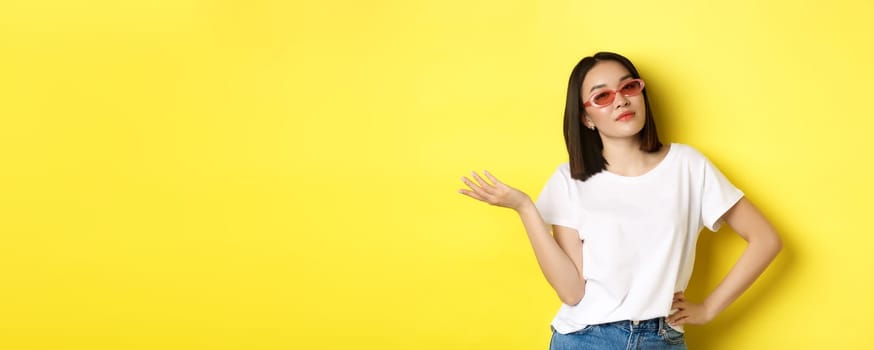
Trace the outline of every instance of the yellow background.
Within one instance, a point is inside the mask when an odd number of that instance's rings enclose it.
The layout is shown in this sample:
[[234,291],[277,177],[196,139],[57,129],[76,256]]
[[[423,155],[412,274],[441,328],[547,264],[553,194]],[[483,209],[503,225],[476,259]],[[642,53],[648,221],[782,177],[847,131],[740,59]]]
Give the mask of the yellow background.
[[[535,197],[556,166],[565,160],[561,123],[567,76],[578,59],[600,50],[618,51],[634,60],[646,80],[663,140],[690,144],[709,156],[771,219],[785,240],[784,252],[752,289],[708,326],[688,327],[688,344],[694,349],[868,349],[874,345],[871,316],[874,311],[871,243],[871,156],[874,8],[871,1],[506,1],[216,1],[4,0],[0,10],[0,349],[545,349],[549,339],[548,325],[560,303],[539,272],[518,218],[510,211],[481,204],[455,193],[468,171],[485,169]],[[689,297],[699,301],[714,287],[743,249],[743,242],[727,229],[715,234],[703,233]]]

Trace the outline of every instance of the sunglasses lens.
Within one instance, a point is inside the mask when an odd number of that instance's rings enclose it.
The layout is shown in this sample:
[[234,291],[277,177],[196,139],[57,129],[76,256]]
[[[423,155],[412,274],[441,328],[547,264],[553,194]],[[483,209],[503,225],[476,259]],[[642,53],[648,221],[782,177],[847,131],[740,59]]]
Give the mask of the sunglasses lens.
[[611,103],[614,99],[615,95],[612,91],[603,91],[593,96],[591,100],[595,106],[604,106]]
[[642,84],[637,80],[633,80],[623,85],[619,88],[619,92],[625,96],[633,96],[639,94],[642,90]]
[[616,93],[620,93],[624,96],[635,96],[641,93],[644,86],[642,80],[638,79],[630,80],[621,85],[617,90],[605,90],[597,93],[590,98],[590,103],[597,107],[603,107],[610,104],[614,101]]

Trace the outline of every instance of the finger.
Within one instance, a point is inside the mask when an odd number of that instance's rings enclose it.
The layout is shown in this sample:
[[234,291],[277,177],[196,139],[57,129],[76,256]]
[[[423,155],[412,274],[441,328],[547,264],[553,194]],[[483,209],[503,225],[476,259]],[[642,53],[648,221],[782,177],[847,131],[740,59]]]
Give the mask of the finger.
[[687,317],[687,314],[683,311],[682,310],[673,314],[666,318],[666,322],[673,325],[674,324],[680,319]]
[[677,326],[686,324],[688,320],[688,316],[686,316],[674,320],[674,321],[668,323],[673,326]]
[[498,179],[489,172],[487,170],[483,170],[484,174],[493,184],[499,185],[497,184],[502,184]]
[[495,189],[499,191],[504,191],[511,190],[513,189],[509,186],[503,183],[493,175],[487,171],[484,170],[484,174],[493,185]]
[[491,203],[490,199],[491,195],[478,186],[471,180],[465,177],[462,177],[462,181],[470,188],[471,192],[475,193],[478,197],[473,197],[486,202]]
[[462,177],[461,180],[464,184],[465,184],[470,188],[474,190],[478,188],[479,186],[477,185],[471,180],[466,177]]
[[458,192],[465,195],[478,200],[481,201],[486,202],[486,199],[472,191],[463,189],[459,189]]
[[495,191],[497,190],[493,185],[485,180],[476,173],[472,171],[472,175],[477,182],[481,187],[481,188],[486,194],[491,195],[489,196],[495,195]]
[[487,182],[475,172],[471,172],[472,177],[473,177],[480,186],[484,188],[491,187],[491,184]]
[[463,183],[464,183],[474,192],[475,192],[481,196],[485,194],[483,190],[475,183],[471,180],[466,177],[462,177],[461,179]]

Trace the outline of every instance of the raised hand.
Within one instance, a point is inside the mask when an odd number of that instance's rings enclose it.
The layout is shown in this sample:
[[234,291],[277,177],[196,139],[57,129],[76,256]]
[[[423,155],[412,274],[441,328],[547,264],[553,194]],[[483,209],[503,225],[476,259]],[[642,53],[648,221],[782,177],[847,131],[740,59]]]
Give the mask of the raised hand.
[[490,180],[486,181],[475,172],[471,172],[472,181],[464,176],[461,180],[467,185],[469,189],[461,189],[457,192],[492,205],[518,210],[527,203],[530,203],[530,199],[527,194],[519,190],[509,186],[501,182],[487,171],[483,171],[484,175]]

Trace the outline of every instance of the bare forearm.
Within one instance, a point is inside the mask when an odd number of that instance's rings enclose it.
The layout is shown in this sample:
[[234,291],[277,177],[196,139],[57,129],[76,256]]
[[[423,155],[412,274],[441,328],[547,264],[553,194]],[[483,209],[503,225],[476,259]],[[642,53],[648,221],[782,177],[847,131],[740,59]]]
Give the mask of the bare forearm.
[[[575,305],[583,298],[585,284],[581,272],[582,266],[578,269],[576,264],[562,248],[551,233],[531,199],[524,193],[501,182],[488,172],[483,172],[491,183],[484,180],[477,173],[472,172],[473,181],[463,176],[462,180],[470,189],[461,189],[459,192],[472,198],[494,205],[513,209],[519,214],[533,248],[538,263],[547,280],[556,291],[561,300],[566,304]],[[579,246],[579,241],[574,240],[571,236],[561,231],[562,237],[567,237],[569,250],[572,244]]]
[[562,301],[567,304],[572,305],[578,304],[584,295],[585,283],[581,274],[572,261],[550,233],[549,227],[544,221],[530,198],[523,205],[516,209],[522,221],[535,254],[536,259],[546,279],[555,290]]
[[668,317],[668,323],[672,325],[691,324],[703,324],[713,319],[739,297],[760,276],[782,248],[782,243],[775,229],[759,210],[747,198],[741,198],[724,216],[725,220],[748,244],[741,256],[716,289],[700,304],[687,301],[682,293],[676,294],[671,308],[678,310]]
[[723,280],[704,302],[705,306],[714,317],[720,313],[739,297],[742,293],[748,289],[756,279],[760,276],[782,248],[782,243],[775,233],[756,240],[751,240],[739,259]]

